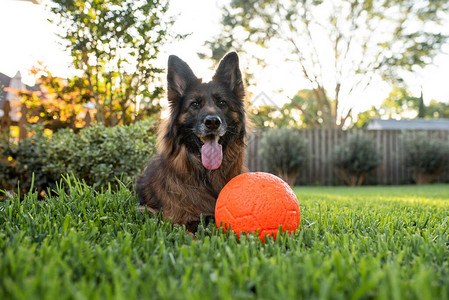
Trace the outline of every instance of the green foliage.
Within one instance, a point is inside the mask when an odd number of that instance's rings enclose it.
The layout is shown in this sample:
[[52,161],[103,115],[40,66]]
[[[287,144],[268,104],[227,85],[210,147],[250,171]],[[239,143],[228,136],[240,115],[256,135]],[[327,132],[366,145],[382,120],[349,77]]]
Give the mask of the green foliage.
[[274,173],[284,179],[289,184],[294,186],[296,179],[304,167],[307,157],[307,142],[296,130],[288,128],[282,128],[280,129],[272,129],[264,132],[259,145],[259,154],[268,172]]
[[27,120],[29,124],[44,124],[45,128],[49,129],[55,132],[62,128],[70,128],[76,131],[83,127],[89,126],[91,119],[90,111],[83,106],[92,100],[92,95],[88,87],[87,79],[80,77],[74,77],[69,79],[65,79],[55,76],[40,62],[38,66],[34,66],[30,72],[38,78],[37,82],[41,90],[32,92],[28,91],[21,91],[21,102],[25,104],[27,108]]
[[149,160],[155,151],[155,130],[153,122],[148,119],[128,126],[118,126],[109,128],[99,124],[95,124],[91,127],[82,129],[78,135],[67,128],[54,133],[51,137],[44,135],[42,129],[37,129],[35,135],[21,141],[17,145],[2,143],[2,154],[4,164],[0,165],[2,174],[8,174],[7,178],[1,178],[2,189],[15,189],[19,183],[22,192],[29,190],[33,184],[32,180],[34,175],[34,187],[41,191],[54,186],[56,181],[60,180],[61,176],[65,174],[74,175],[90,185],[103,188],[111,184],[115,186],[117,177],[128,184]]
[[265,299],[445,299],[449,297],[449,253],[447,249],[449,226],[447,219],[449,192],[448,185],[391,187],[329,188],[302,187],[294,189],[301,204],[302,221],[298,231],[291,236],[280,235],[276,242],[269,238],[264,245],[252,235],[243,236],[239,242],[234,234],[225,234],[213,225],[201,225],[195,239],[180,226],[174,226],[135,209],[135,195],[124,187],[115,192],[109,190],[99,193],[79,182],[69,181],[64,184],[67,188],[57,188],[54,196],[37,202],[36,195],[27,195],[23,201],[13,198],[0,204],[0,295],[2,299]]
[[1,189],[18,189],[22,192],[30,189],[33,181],[35,187],[41,187],[46,188],[55,182],[52,171],[47,169],[46,166],[48,163],[48,154],[49,138],[43,132],[43,126],[29,126],[36,134],[20,141],[16,144],[10,143],[7,135],[2,137],[0,144],[0,161],[3,161],[0,165],[0,185]]
[[154,62],[163,46],[169,38],[181,38],[168,32],[174,20],[167,16],[168,1],[162,0],[143,1],[123,0],[98,0],[78,1],[52,0],[51,9],[53,22],[63,29],[61,37],[71,54],[74,65],[83,75],[96,106],[95,120],[107,125],[128,124],[146,114],[153,114],[160,109],[158,100],[163,92],[160,74],[164,71],[154,66]]
[[48,167],[51,169],[58,170],[57,174],[63,174],[68,171],[72,172],[76,177],[84,180],[87,184],[95,186],[105,187],[115,178],[119,178],[123,176],[123,180],[130,181],[141,169],[149,160],[154,153],[155,137],[155,129],[151,121],[144,121],[128,126],[117,126],[112,128],[108,128],[98,124],[86,129],[82,130],[80,135],[74,135],[69,131],[56,135],[52,138],[52,142],[49,146],[49,155],[51,162]]
[[449,118],[449,103],[440,102],[433,100],[432,99],[427,107],[426,105],[424,109],[425,111],[425,117],[430,118]]
[[420,118],[424,118],[425,116],[425,106],[423,96],[422,90],[421,93],[419,100],[418,109],[418,116],[416,117]]
[[334,150],[334,154],[333,163],[337,171],[337,175],[343,179],[345,183],[351,186],[361,185],[363,182],[367,173],[377,168],[380,164],[380,156],[374,143],[370,137],[360,134],[354,134],[349,137],[347,141],[337,146]]
[[403,87],[394,87],[386,99],[382,103],[379,111],[382,115],[386,115],[390,118],[412,118],[416,117],[432,119],[433,118],[449,118],[449,104],[433,100],[432,99],[427,107],[423,102],[423,96],[421,93],[420,97],[415,97]]
[[358,114],[356,124],[355,122],[354,127],[361,128],[365,128],[372,119],[381,117],[382,116],[387,116],[390,118],[399,119],[424,118],[428,119],[439,118],[449,118],[449,104],[433,100],[426,106],[423,101],[423,94],[419,97],[415,97],[403,87],[394,87],[390,92],[387,98],[384,100],[379,108],[372,106],[371,109],[364,111]]
[[290,100],[292,101],[286,103],[280,108],[273,105],[261,105],[256,108],[249,108],[248,110],[253,125],[257,128],[267,128],[265,127],[280,128],[288,127],[291,128],[316,128],[320,127],[324,121],[321,111],[317,105],[313,90],[304,89],[297,92],[297,94]]
[[247,108],[251,122],[252,127],[257,128],[276,128],[295,127],[296,123],[291,115],[291,111],[284,107],[280,109],[278,107],[271,105],[261,105],[256,108]]
[[449,168],[449,143],[438,138],[429,136],[426,132],[419,132],[417,133],[404,134],[403,140],[405,145],[404,164],[412,170],[413,178],[417,184],[431,183],[436,180],[441,174],[441,173]]
[[314,91],[309,89],[304,89],[299,91],[291,100],[292,101],[284,106],[291,111],[295,109],[300,111],[300,115],[299,122],[303,128],[320,128],[325,121],[325,116],[322,115],[323,111],[321,110],[317,101],[316,100],[316,96]]
[[[348,98],[352,93],[363,91],[376,75],[393,82],[402,82],[401,74],[417,67],[422,67],[431,63],[434,56],[440,52],[448,37],[444,32],[447,25],[449,6],[448,1],[425,1],[425,6],[421,1],[361,0],[324,1],[310,0],[294,1],[258,0],[234,0],[222,7],[222,29],[215,40],[205,43],[212,48],[212,59],[229,49],[245,49],[248,43],[252,44],[249,52],[254,52],[254,45],[267,48],[279,47],[287,56],[289,63],[295,62],[298,70],[310,84],[314,101],[321,115],[312,114],[314,127],[341,128],[350,120],[351,110],[343,110],[340,106],[340,99]],[[413,24],[416,26],[404,26],[404,24]]]
[[357,120],[354,125],[354,127],[361,129],[362,129],[366,128],[372,119],[378,118],[382,117],[378,109],[374,106],[373,106],[368,110],[364,111],[358,114],[357,119]]
[[421,101],[421,97],[414,97],[404,88],[394,87],[391,91],[388,96],[381,105],[380,110],[381,114],[389,117],[390,118],[407,118],[409,119],[417,117]]

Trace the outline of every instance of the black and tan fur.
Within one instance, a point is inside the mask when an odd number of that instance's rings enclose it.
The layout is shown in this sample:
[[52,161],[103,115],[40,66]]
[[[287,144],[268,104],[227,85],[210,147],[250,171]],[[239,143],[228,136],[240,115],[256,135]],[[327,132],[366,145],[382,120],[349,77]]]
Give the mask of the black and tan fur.
[[[213,217],[217,197],[224,185],[235,176],[247,170],[244,166],[245,150],[246,124],[244,105],[244,88],[237,54],[233,52],[226,55],[220,63],[212,80],[206,83],[196,77],[188,65],[177,56],[170,56],[168,63],[168,99],[170,107],[170,118],[160,126],[158,153],[150,163],[136,179],[136,189],[140,203],[145,205],[154,213],[162,212],[165,218],[170,218],[173,223],[186,225],[187,230],[194,231],[202,215],[206,217]],[[204,167],[201,161],[201,147],[204,141],[220,136],[219,142],[222,146],[223,159],[219,168],[215,170],[209,170]],[[210,119],[214,122],[211,126]]]

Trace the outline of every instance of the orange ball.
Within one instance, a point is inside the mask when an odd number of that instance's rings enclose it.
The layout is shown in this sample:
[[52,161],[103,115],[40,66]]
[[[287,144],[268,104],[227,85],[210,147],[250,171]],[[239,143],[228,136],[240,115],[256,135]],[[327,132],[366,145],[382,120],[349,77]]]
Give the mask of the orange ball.
[[259,237],[264,243],[265,239],[265,235],[273,235],[274,240],[281,225],[284,232],[288,230],[290,234],[298,228],[300,223],[300,209],[298,201],[295,194],[288,184],[278,177],[268,173],[258,172],[240,174],[227,183],[220,193],[216,203],[215,214],[216,225],[220,228],[221,224],[227,232],[229,228],[236,233],[240,238],[240,232],[254,232],[259,231]]

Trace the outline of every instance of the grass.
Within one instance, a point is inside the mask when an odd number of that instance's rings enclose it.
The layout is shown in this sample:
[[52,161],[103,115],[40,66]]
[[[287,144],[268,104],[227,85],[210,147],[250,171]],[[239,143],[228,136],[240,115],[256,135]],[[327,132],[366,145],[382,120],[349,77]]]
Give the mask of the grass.
[[219,232],[213,224],[201,225],[195,239],[181,227],[168,224],[135,209],[135,195],[124,188],[115,192],[107,191],[97,193],[88,187],[74,181],[66,183],[66,189],[58,188],[53,198],[37,201],[36,195],[30,194],[21,203],[17,198],[0,203],[0,299],[265,299],[449,299],[449,185],[386,187],[295,187],[303,214],[300,229],[294,236],[280,236],[276,242],[270,239],[263,245],[255,236],[243,236],[239,242],[235,235]]

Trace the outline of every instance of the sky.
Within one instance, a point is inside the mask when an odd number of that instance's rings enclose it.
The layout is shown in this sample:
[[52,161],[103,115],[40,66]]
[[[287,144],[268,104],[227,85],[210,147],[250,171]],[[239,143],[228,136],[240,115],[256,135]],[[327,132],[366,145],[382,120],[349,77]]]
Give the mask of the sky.
[[[33,85],[33,78],[28,74],[31,67],[41,60],[55,76],[69,77],[76,73],[70,65],[71,59],[59,43],[56,34],[58,28],[47,21],[48,12],[44,5],[35,5],[30,2],[14,0],[0,0],[0,26],[1,30],[0,49],[0,72],[12,77],[19,70],[26,84]],[[205,81],[210,79],[213,75],[212,65],[210,61],[200,59],[196,53],[204,51],[204,42],[213,38],[220,30],[220,12],[218,0],[171,0],[169,13],[178,16],[173,31],[179,33],[191,33],[185,40],[168,44],[163,49],[156,63],[160,67],[165,67],[169,55],[174,54],[186,61],[191,67],[196,75]],[[255,75],[255,86],[251,87],[252,94],[256,97],[263,92],[273,102],[280,106],[301,89],[306,88],[305,81],[298,70],[283,60],[278,48],[268,49],[267,67],[263,69],[256,66],[251,70]],[[408,85],[410,90],[415,96],[419,95],[422,86],[425,104],[432,99],[449,103],[449,54],[442,54],[435,58],[434,65],[427,66],[424,70],[420,70],[408,78]],[[355,112],[363,111],[374,105],[378,106],[387,96],[392,86],[380,81],[375,81],[367,90],[355,95],[349,99],[343,100],[346,107],[352,107]],[[244,59],[241,54],[240,59],[243,65],[252,65]],[[49,0],[42,0],[44,4]]]

